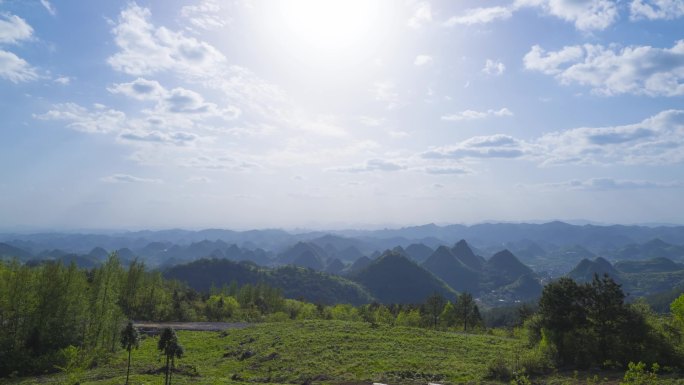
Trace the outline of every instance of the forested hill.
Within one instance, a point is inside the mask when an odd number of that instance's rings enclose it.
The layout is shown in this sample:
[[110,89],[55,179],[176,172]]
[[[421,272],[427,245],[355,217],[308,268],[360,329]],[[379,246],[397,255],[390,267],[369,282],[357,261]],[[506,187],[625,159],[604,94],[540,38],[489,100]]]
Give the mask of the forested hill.
[[261,267],[249,262],[235,262],[224,259],[203,259],[182,265],[177,265],[167,270],[164,274],[166,278],[179,280],[200,291],[209,291],[212,286],[220,288],[235,283],[239,285],[263,283],[282,290],[285,297],[296,299],[302,298],[309,302],[325,304],[346,303],[357,305],[371,302],[373,298],[361,285],[341,277],[324,273],[301,267],[287,266],[276,268],[269,268]]

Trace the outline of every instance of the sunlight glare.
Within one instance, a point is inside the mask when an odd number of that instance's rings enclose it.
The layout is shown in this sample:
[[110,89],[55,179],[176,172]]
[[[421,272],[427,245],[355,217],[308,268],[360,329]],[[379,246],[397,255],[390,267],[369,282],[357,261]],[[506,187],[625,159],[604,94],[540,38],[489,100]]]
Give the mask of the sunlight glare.
[[387,28],[387,17],[388,11],[381,1],[355,0],[289,0],[273,2],[276,9],[272,14],[275,19],[270,21],[279,43],[288,46],[288,50],[300,56],[313,57],[324,60],[333,59],[337,60],[356,55],[367,55],[371,53]]

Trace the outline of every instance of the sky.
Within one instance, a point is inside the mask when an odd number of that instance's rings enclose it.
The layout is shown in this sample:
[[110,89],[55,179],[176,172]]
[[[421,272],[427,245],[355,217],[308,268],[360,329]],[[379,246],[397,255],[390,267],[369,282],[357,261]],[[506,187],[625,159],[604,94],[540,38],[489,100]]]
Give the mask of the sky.
[[0,0],[0,230],[38,229],[249,228],[368,228],[491,221],[587,220],[605,223],[684,223],[684,0],[517,0],[495,1],[315,0],[164,0],[114,1]]

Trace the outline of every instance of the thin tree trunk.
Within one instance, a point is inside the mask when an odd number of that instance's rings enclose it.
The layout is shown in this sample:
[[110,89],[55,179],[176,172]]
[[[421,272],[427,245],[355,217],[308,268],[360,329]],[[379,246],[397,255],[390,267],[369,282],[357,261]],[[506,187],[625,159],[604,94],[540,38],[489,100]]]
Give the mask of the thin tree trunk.
[[131,350],[133,350],[129,348],[128,351],[128,365],[127,369],[126,382],[125,384],[128,385],[129,381],[130,368],[131,364]]
[[166,360],[166,364],[165,381],[165,385],[168,385],[169,381],[169,357],[167,354]]

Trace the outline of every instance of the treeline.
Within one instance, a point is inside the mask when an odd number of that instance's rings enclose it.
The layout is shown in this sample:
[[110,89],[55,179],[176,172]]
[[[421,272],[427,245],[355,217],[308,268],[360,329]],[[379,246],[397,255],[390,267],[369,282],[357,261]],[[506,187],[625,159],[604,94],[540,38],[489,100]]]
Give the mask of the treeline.
[[53,371],[73,359],[74,347],[79,353],[78,359],[95,364],[119,348],[120,333],[127,320],[146,321],[219,321],[272,322],[309,319],[334,319],[413,327],[471,328],[483,326],[478,310],[471,296],[463,295],[451,302],[436,294],[427,299],[425,303],[413,305],[383,305],[375,303],[355,307],[346,303],[329,306],[284,298],[282,291],[264,284],[239,286],[235,283],[221,288],[212,287],[209,293],[200,293],[177,281],[165,280],[159,272],[148,271],[143,263],[134,260],[128,267],[123,267],[114,253],[99,268],[81,269],[72,264],[67,266],[60,262],[46,262],[35,266],[23,265],[17,261],[0,262],[0,376],[33,374]]
[[528,335],[527,350],[524,356],[515,358],[517,367],[512,367],[502,358],[492,363],[489,370],[492,376],[507,380],[514,372],[523,370],[531,374],[540,374],[560,368],[572,368],[579,369],[594,368],[611,369],[632,367],[637,362],[669,368],[681,368],[682,356],[681,336],[684,323],[684,306],[679,309],[678,304],[684,305],[684,296],[672,303],[672,316],[657,315],[644,301],[626,303],[622,287],[607,275],[600,277],[595,274],[591,283],[579,284],[569,278],[561,278],[546,285],[541,296],[536,313],[527,313],[525,324],[519,331]]

